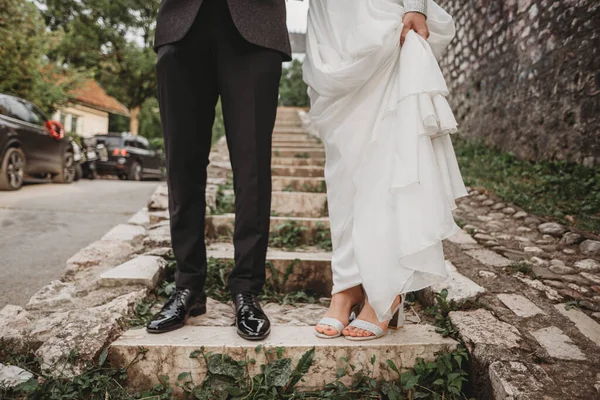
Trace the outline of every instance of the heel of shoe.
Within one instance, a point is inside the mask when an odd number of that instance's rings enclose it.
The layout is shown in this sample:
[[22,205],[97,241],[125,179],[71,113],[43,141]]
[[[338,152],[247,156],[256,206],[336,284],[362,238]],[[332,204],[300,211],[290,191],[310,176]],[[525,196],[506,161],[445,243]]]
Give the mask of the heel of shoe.
[[189,312],[189,317],[194,317],[206,314],[207,308],[206,309],[206,304],[194,304],[191,308]]
[[388,327],[391,329],[397,329],[401,328],[404,324],[405,320],[404,309],[404,296],[402,296],[402,299],[400,303],[396,309],[391,320],[390,321]]

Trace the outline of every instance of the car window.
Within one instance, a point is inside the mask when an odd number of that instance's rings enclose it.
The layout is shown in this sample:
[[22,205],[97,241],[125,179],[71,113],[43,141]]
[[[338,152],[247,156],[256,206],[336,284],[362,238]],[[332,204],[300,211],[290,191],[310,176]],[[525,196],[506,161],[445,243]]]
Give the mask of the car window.
[[122,138],[115,136],[111,136],[97,135],[96,137],[97,143],[102,144],[103,144],[109,149],[117,148],[122,146]]
[[135,147],[133,148],[137,147],[135,141],[131,140],[126,140],[125,142],[125,146],[128,147]]
[[32,104],[27,104],[28,107],[30,111],[33,118],[30,122],[37,125],[43,126],[47,119],[47,118],[44,113],[35,106]]
[[14,99],[7,99],[8,105],[10,112],[11,116],[18,119],[22,121],[29,122],[33,118],[29,109],[23,103],[18,101]]
[[143,139],[139,138],[138,139],[137,143],[139,148],[146,150],[149,150],[149,145]]

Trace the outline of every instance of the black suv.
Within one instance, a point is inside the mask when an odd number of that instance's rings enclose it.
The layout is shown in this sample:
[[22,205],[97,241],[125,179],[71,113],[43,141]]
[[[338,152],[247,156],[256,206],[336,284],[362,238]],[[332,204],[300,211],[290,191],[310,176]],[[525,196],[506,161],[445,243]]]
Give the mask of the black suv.
[[147,178],[162,179],[163,175],[164,159],[162,151],[153,149],[146,138],[125,133],[111,133],[107,134],[100,134],[95,136],[97,143],[102,144],[108,149],[108,161],[98,161],[96,167],[99,174],[104,175],[115,175],[124,180],[134,180],[139,181]]
[[17,190],[22,186],[25,175],[34,176],[47,176],[49,173],[55,183],[70,183],[74,180],[75,172],[74,150],[69,139],[65,138],[60,125],[55,121],[49,121],[44,113],[37,107],[28,101],[10,95],[0,94],[0,190]]

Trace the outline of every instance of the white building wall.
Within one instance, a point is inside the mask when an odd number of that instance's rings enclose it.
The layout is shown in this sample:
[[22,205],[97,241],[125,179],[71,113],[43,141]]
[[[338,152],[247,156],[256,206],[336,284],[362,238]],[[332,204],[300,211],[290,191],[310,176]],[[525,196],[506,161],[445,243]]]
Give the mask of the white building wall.
[[81,136],[88,137],[94,136],[94,135],[108,132],[109,124],[109,113],[104,111],[97,110],[89,107],[77,104],[71,104],[56,112],[52,118],[59,121],[64,120],[64,128],[66,132],[74,132]]

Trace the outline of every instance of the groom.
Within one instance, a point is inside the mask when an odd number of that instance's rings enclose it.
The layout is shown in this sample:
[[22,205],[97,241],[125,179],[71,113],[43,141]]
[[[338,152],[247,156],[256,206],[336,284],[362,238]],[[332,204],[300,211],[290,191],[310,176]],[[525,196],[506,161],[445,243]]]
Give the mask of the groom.
[[161,310],[146,327],[149,333],[162,333],[181,328],[188,317],[206,313],[206,296],[204,292],[207,264],[204,230],[205,208],[205,190],[216,101],[221,97],[227,141],[234,177],[236,220],[234,233],[235,267],[227,279],[235,304],[237,332],[244,339],[257,340],[266,338],[270,332],[270,322],[257,301],[257,296],[264,286],[271,203],[271,136],[275,121],[282,61],[291,59],[284,0],[163,0],[158,15],[155,42],[158,58],[157,66],[160,109],[166,148],[172,245],[177,263],[176,288]]

